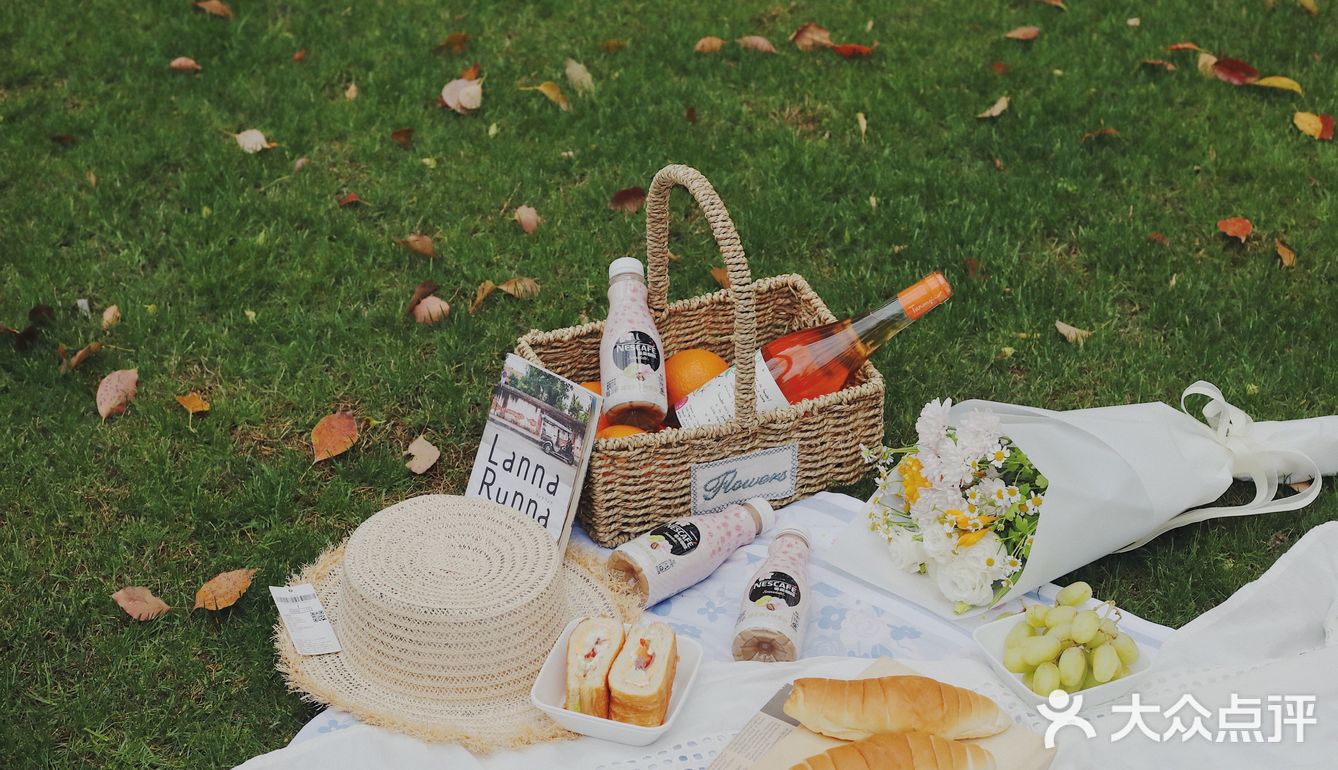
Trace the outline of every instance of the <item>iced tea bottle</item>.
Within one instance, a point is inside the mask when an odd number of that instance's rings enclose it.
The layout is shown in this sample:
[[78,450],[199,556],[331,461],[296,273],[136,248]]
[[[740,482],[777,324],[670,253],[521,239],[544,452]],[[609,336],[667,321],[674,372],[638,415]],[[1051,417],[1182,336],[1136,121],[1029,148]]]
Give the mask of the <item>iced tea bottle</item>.
[[632,256],[613,260],[609,268],[609,314],[604,326],[600,350],[600,373],[605,413],[611,423],[630,425],[649,431],[662,426],[667,410],[667,401],[662,340],[649,311],[643,264]]

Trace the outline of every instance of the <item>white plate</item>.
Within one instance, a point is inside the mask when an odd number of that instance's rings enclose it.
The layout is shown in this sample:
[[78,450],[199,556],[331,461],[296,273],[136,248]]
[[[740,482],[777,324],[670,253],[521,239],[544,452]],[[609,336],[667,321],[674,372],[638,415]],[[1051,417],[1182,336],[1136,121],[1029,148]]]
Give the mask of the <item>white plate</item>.
[[[574,732],[602,739],[635,746],[644,746],[653,742],[673,725],[693,685],[703,657],[703,649],[698,642],[679,635],[676,639],[678,660],[668,709],[664,723],[656,727],[633,725],[571,711],[563,707],[566,695],[566,656],[569,637],[582,617],[571,621],[563,630],[547,658],[532,688],[531,702],[561,726]],[[627,623],[625,629],[632,628]]]
[[[1024,702],[1036,705],[1048,702],[1045,697],[1037,695],[1024,684],[1021,675],[1008,671],[1003,664],[1004,643],[1008,634],[1017,623],[1024,621],[1024,614],[1018,613],[1007,616],[976,628],[972,636],[1000,679],[1012,689]],[[1133,689],[1152,665],[1155,652],[1144,645],[1139,644],[1140,655],[1125,677],[1073,693],[1083,697],[1083,709],[1120,698]],[[1102,605],[1092,600],[1084,609],[1095,609]]]

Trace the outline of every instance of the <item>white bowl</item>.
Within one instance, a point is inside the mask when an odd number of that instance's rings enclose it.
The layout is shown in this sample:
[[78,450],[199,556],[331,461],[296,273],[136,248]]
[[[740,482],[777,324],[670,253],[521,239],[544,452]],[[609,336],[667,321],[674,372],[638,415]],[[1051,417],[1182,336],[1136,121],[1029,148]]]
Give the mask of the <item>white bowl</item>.
[[563,630],[547,658],[531,690],[531,702],[561,726],[574,732],[627,745],[644,746],[652,743],[673,725],[695,681],[703,656],[703,649],[698,642],[679,635],[676,639],[678,660],[668,709],[664,723],[656,728],[634,725],[580,713],[564,708],[566,693],[566,658],[568,639],[581,618],[571,621]]
[[[999,677],[1025,702],[1034,705],[1046,703],[1048,699],[1036,694],[1023,683],[1021,675],[1009,671],[1003,666],[1004,643],[1008,634],[1017,623],[1024,621],[1024,614],[1019,612],[977,627],[973,633],[974,639]],[[1120,698],[1135,688],[1153,663],[1154,651],[1140,643],[1139,648],[1140,654],[1126,676],[1110,682],[1074,692],[1083,698],[1083,708],[1109,702]],[[1086,609],[1094,609],[1100,605],[1092,602]]]

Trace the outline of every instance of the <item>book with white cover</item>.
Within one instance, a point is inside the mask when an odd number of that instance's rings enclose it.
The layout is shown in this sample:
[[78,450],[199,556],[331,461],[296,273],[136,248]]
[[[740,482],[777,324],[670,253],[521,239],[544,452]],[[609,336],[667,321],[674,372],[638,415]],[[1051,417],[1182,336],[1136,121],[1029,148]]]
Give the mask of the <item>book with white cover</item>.
[[464,496],[484,498],[512,508],[544,526],[558,544],[560,554],[565,551],[593,444],[602,398],[578,384],[513,354],[508,354],[500,379],[494,389],[481,441]]

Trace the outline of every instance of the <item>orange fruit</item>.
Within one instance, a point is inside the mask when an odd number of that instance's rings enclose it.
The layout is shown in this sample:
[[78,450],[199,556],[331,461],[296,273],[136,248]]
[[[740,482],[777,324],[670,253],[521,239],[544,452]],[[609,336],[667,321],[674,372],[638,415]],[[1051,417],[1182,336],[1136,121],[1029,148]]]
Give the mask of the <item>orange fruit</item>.
[[680,351],[669,357],[665,365],[665,371],[668,402],[671,407],[683,398],[726,370],[729,364],[717,354],[701,348],[692,348]]
[[616,424],[610,425],[598,431],[596,435],[597,439],[605,439],[618,438],[646,433],[644,431],[633,426]]
[[[596,394],[602,395],[602,387],[600,381],[588,381],[580,383],[581,386]],[[599,433],[610,425],[607,416],[601,411],[596,429],[596,437],[599,438]]]
[[600,381],[587,381],[580,383],[580,385],[590,391],[596,394],[602,395],[602,389]]

